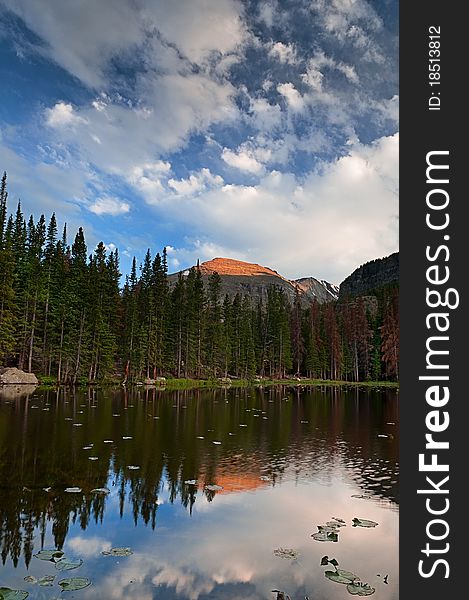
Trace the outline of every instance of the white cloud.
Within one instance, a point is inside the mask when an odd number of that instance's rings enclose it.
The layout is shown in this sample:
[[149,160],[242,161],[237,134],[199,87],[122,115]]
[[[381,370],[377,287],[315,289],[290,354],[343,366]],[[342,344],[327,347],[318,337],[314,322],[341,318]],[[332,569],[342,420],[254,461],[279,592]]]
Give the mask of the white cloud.
[[[236,0],[194,0],[182,3],[169,3],[164,0],[142,0],[138,3],[127,0],[114,0],[110,2],[90,0],[82,0],[78,3],[65,3],[61,0],[50,0],[45,3],[37,3],[26,0],[3,0],[4,5],[24,20],[28,27],[47,43],[34,46],[35,50],[53,60],[88,86],[97,89],[105,87],[109,74],[109,63],[142,50],[155,36],[175,46],[180,54],[193,63],[202,64],[215,53],[222,56],[239,51],[240,47],[249,35],[244,25],[242,4]],[[151,61],[148,67],[156,66],[160,58],[158,54],[150,54],[145,58]]]
[[286,100],[288,105],[293,111],[298,112],[304,109],[304,101],[301,95],[295,87],[291,82],[288,82],[277,85],[277,90]]
[[242,20],[243,9],[241,3],[234,0],[192,0],[182,5],[176,2],[156,1],[147,1],[143,13],[153,26],[157,27],[166,40],[171,40],[190,61],[201,65],[214,52],[224,55],[237,51],[248,35]]
[[216,190],[210,190],[185,202],[174,203],[169,196],[159,206],[169,220],[180,225],[189,233],[186,248],[175,249],[172,255],[185,265],[188,258],[210,258],[216,255],[225,255],[274,266],[281,274],[292,277],[312,275],[338,284],[361,263],[394,252],[398,246],[398,134],[378,140],[370,145],[357,144],[350,146],[348,154],[330,163],[322,163],[303,180],[299,180],[292,174],[273,171],[263,176],[256,186],[226,185]]
[[359,79],[354,66],[339,62],[321,51],[316,53],[308,60],[306,73],[302,75],[302,80],[312,88],[318,92],[322,91],[324,78],[324,69],[336,70],[342,73],[348,81],[354,84],[359,84]]
[[169,162],[158,160],[157,161],[145,163],[135,166],[131,169],[130,174],[127,179],[141,194],[149,200],[156,197],[164,191],[164,179],[168,176],[171,171],[171,166]]
[[51,127],[56,128],[71,126],[82,123],[86,123],[86,119],[78,115],[74,110],[71,104],[62,101],[57,103],[51,109],[46,109],[45,114],[46,124]]
[[[28,0],[1,0],[41,38],[40,44],[25,46],[26,55],[32,50],[50,59],[93,90],[94,99],[79,105],[53,99],[41,116],[40,159],[28,161],[3,148],[12,182],[18,182],[24,204],[50,213],[61,202],[60,212],[97,223],[90,215],[126,215],[140,198],[119,199],[122,183],[160,212],[158,223],[180,231],[172,240],[177,249],[172,259],[184,264],[184,252],[217,251],[272,264],[290,275],[311,274],[338,279],[357,264],[396,249],[396,149],[387,137],[367,147],[358,143],[358,134],[384,135],[398,118],[398,98],[391,89],[383,100],[381,91],[363,86],[375,74],[387,78],[379,35],[384,26],[371,4],[361,0],[313,0],[301,6],[303,17],[314,22],[310,49],[294,36],[295,22],[276,0],[262,0],[248,15],[241,0],[198,0],[169,3],[162,0],[129,0],[33,3]],[[271,170],[297,168],[292,162],[300,155],[306,155],[314,166],[321,156],[339,156],[343,158],[321,163],[305,177]],[[231,84],[231,68],[244,59],[246,48],[270,67],[265,73],[246,63]],[[128,220],[133,249],[139,248],[138,233],[131,232],[140,212],[135,210]],[[131,85],[116,75],[116,66],[134,67]],[[189,144],[194,135],[208,141],[198,155]],[[120,243],[118,232],[108,231],[99,237]],[[256,175],[256,185],[233,185],[229,181],[252,181]],[[316,44],[327,38],[327,54]],[[280,252],[281,242],[291,229],[288,242]],[[188,175],[181,179],[178,161]],[[182,248],[181,236],[187,235],[187,248]],[[221,163],[226,182],[217,175]],[[277,28],[266,36],[265,26]],[[352,57],[344,63],[337,55]],[[302,158],[301,170],[308,169]],[[87,234],[93,230],[87,221]]]
[[208,188],[216,187],[222,185],[224,182],[222,177],[217,175],[216,176],[211,173],[209,169],[203,168],[200,172],[191,174],[187,179],[176,180],[172,178],[168,180],[168,186],[181,196],[188,196],[200,193]]
[[260,3],[258,9],[258,15],[260,20],[266,25],[270,28],[273,26],[275,9],[272,2],[264,1]]
[[274,58],[280,61],[281,63],[294,64],[298,61],[297,56],[296,50],[293,44],[285,44],[281,42],[277,42],[272,45],[269,51],[269,55]]
[[82,161],[93,165],[106,172],[126,177],[134,165],[149,163],[162,154],[183,148],[192,133],[205,132],[212,124],[222,122],[226,125],[234,122],[238,116],[238,110],[232,101],[236,89],[226,81],[214,81],[202,73],[181,75],[176,73],[159,76],[140,77],[137,85],[139,93],[147,104],[136,107],[121,97],[101,97],[77,110],[61,102],[45,112],[49,125],[53,125],[57,144],[68,144],[76,149]]
[[130,210],[130,205],[126,202],[124,202],[119,199],[114,197],[106,196],[99,198],[91,204],[88,208],[90,211],[98,215],[107,215],[116,216],[122,214],[128,213]]
[[105,550],[109,550],[112,546],[111,542],[101,537],[95,536],[85,536],[77,535],[66,540],[66,548],[70,548],[75,555],[85,558],[94,558]]
[[[95,597],[113,600],[122,600],[132,597],[141,600],[151,600],[155,595],[155,589],[170,595],[196,600],[206,597],[251,600],[266,598],[266,590],[289,585],[299,593],[313,590],[316,598],[331,598],[331,583],[324,577],[318,577],[316,571],[302,566],[319,563],[324,548],[312,543],[308,533],[312,523],[321,523],[325,515],[338,514],[349,524],[364,501],[351,498],[344,506],[343,498],[360,489],[344,473],[339,463],[337,478],[332,477],[327,467],[319,467],[318,478],[320,483],[314,486],[315,502],[311,503],[311,486],[288,481],[276,485],[274,494],[271,487],[242,494],[233,493],[217,495],[214,501],[209,503],[198,496],[193,509],[193,518],[180,514],[180,528],[161,527],[160,544],[155,546],[151,530],[136,539],[133,548],[134,554],[109,572],[105,572],[93,582]],[[357,532],[351,527],[345,527],[342,532],[341,563],[352,569],[360,568],[361,577],[373,582],[385,563],[390,580],[396,581],[398,573],[398,558],[393,543],[398,533],[398,513],[376,503],[368,502],[369,517],[380,523],[366,544],[356,544]],[[280,546],[289,547],[293,545],[300,555],[298,565],[273,557],[273,550]],[[187,539],[201,540],[203,551],[180,551]],[[262,516],[263,523],[275,523],[275,527],[264,527],[262,536],[253,524],[252,514]],[[391,600],[396,592],[389,586],[381,586],[380,597],[384,600]],[[247,496],[251,518],[246,517]],[[295,514],[295,519],[285,519],[285,514]],[[318,468],[317,464],[310,467],[314,472]]]
[[271,132],[282,124],[282,112],[280,106],[277,104],[271,105],[266,98],[250,98],[250,109],[253,119],[253,124],[258,128]]
[[260,174],[263,170],[263,165],[250,153],[243,149],[239,149],[236,153],[224,147],[222,154],[222,159],[229,165],[242,171],[255,174]]

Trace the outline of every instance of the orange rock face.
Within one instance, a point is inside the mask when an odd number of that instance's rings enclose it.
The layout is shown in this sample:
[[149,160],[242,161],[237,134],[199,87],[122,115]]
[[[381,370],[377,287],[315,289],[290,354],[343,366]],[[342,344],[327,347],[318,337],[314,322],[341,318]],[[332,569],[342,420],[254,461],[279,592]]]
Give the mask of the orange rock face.
[[208,275],[216,271],[220,275],[252,276],[263,275],[269,275],[284,278],[275,271],[257,264],[249,263],[233,259],[225,258],[215,258],[200,265],[200,270],[203,275]]

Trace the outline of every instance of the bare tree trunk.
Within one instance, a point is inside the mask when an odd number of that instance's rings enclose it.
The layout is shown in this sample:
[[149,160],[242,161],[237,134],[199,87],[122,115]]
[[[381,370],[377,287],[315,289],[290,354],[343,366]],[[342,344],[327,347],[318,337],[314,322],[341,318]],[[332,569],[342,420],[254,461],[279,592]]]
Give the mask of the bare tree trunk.
[[64,341],[64,320],[65,322],[64,315],[62,316],[61,329],[60,339],[59,354],[58,370],[57,377],[57,383],[59,384],[61,383],[62,361],[63,339]]
[[73,378],[73,385],[76,385],[76,383],[80,366],[81,356],[81,352],[83,336],[86,310],[83,310],[80,321],[80,327],[78,343],[76,359],[75,368]]

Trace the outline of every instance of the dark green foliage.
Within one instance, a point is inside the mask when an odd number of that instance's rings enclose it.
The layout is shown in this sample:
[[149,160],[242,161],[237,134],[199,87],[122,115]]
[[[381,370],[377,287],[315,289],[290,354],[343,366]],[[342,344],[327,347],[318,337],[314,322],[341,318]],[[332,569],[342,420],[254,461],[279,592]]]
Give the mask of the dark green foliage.
[[153,256],[148,249],[139,271],[134,257],[131,270],[121,289],[118,250],[109,252],[101,241],[89,256],[83,229],[79,229],[72,244],[68,245],[66,224],[60,239],[55,213],[47,223],[43,215],[35,222],[32,216],[26,222],[19,201],[14,216],[7,213],[7,179],[5,173],[0,184],[0,365],[15,365],[29,371],[35,371],[51,380],[72,385],[83,382],[92,384],[107,380],[150,382],[159,376],[204,379],[224,377],[250,379],[258,376],[279,379],[289,376],[354,381],[397,379],[399,347],[398,297],[396,285],[383,287],[362,298],[341,299],[339,303],[320,304],[316,301],[306,308],[298,292],[291,303],[282,289],[272,286],[265,297],[254,306],[248,296],[220,297],[221,277],[214,272],[205,280],[198,265],[184,272],[170,287],[167,275],[168,270],[166,250]]

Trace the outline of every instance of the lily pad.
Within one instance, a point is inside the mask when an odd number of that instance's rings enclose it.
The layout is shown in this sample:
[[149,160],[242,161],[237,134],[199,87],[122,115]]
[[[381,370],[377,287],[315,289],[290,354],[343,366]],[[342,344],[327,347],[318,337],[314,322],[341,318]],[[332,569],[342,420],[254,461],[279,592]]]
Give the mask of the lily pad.
[[347,522],[343,519],[335,517],[332,517],[332,520],[342,524],[345,525],[346,523]]
[[8,588],[4,587],[0,587],[0,600],[23,600],[29,596],[29,593],[25,591],[15,590]]
[[299,554],[296,550],[288,548],[283,548],[282,547],[275,549],[273,552],[275,556],[291,560],[295,560],[298,558]]
[[140,468],[140,466],[133,465],[129,465],[126,467],[130,470],[139,470]]
[[104,440],[103,443],[107,444],[111,444],[115,442],[112,440]]
[[106,494],[106,495],[110,493],[110,491],[108,488],[104,488],[105,487],[101,488],[95,488],[90,491],[93,493]]
[[328,527],[331,527],[335,529],[339,527],[345,527],[346,525],[345,523],[332,520],[334,521],[329,521],[324,524]]
[[70,570],[80,567],[83,563],[83,559],[73,559],[65,558],[64,556],[64,558],[57,562],[55,566],[57,570],[61,571]]
[[70,578],[64,579],[58,582],[58,584],[62,589],[62,591],[74,591],[82,589],[89,586],[91,582],[88,578],[80,577]]
[[375,527],[379,524],[378,523],[371,520],[355,518],[352,521],[354,527],[358,526],[360,527],[371,528]]
[[50,587],[52,586],[56,576],[54,575],[47,575],[42,577],[38,580],[38,582],[39,586],[46,587]]
[[184,484],[189,485],[193,485],[191,486],[197,485],[197,480],[193,479],[192,480],[188,480],[184,481]]
[[331,559],[326,555],[327,556],[323,556],[321,560],[321,566],[327,566],[328,564],[332,564],[336,569],[336,571],[339,564],[337,560],[335,558]]
[[196,436],[196,439],[203,440],[204,438],[204,436]]
[[214,484],[210,484],[205,486],[205,489],[209,491],[219,491],[223,490],[223,487],[219,485]]
[[345,570],[336,568],[336,573],[343,577],[348,578],[353,582],[357,582],[361,579],[359,577],[353,573]]
[[90,456],[89,455],[88,460],[95,461],[99,460],[98,459],[98,457],[94,456]]
[[89,450],[93,448],[93,445],[88,445],[90,446],[85,446],[81,449],[85,450]]
[[375,591],[375,588],[373,588],[366,583],[354,582],[347,585],[347,590],[351,595],[366,596],[372,595]]
[[126,547],[115,547],[108,551],[106,550],[101,553],[106,556],[111,556],[124,557],[129,556],[133,554],[133,552],[130,548]]
[[331,523],[333,524],[320,525],[316,526],[318,527],[318,531],[323,532],[329,533],[333,532],[337,532],[339,525],[337,524]]
[[213,441],[212,443],[216,445],[221,445],[221,441]]
[[40,550],[39,552],[34,555],[34,557],[40,559],[40,560],[56,562],[61,559],[64,555],[64,552],[60,550]]
[[318,531],[311,536],[314,540],[324,542],[338,542],[338,536],[337,532]]
[[350,572],[342,570],[338,570],[334,571],[326,571],[325,576],[332,581],[338,583],[347,585],[359,579],[357,576]]
[[122,436],[122,439],[125,440],[129,440],[133,439],[132,436]]
[[24,581],[27,583],[34,584],[36,584],[38,580],[37,579],[37,578],[31,575],[29,575],[24,577]]
[[64,491],[68,493],[78,493],[82,492],[82,489],[78,487],[69,487],[64,490]]

